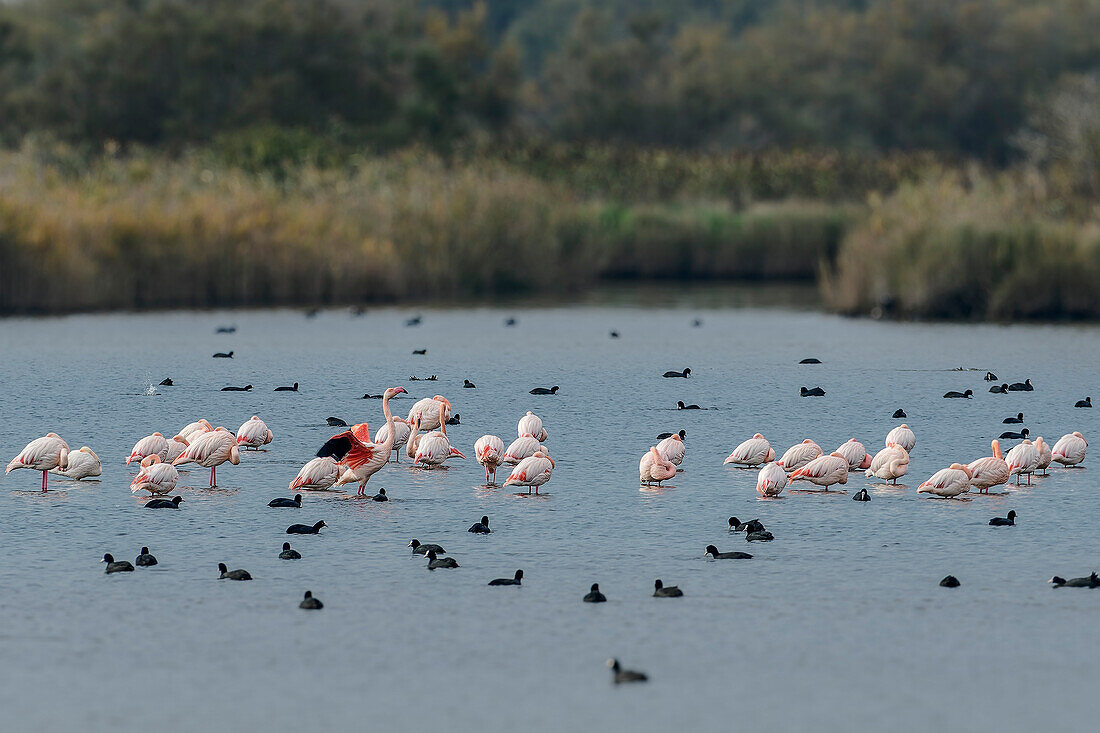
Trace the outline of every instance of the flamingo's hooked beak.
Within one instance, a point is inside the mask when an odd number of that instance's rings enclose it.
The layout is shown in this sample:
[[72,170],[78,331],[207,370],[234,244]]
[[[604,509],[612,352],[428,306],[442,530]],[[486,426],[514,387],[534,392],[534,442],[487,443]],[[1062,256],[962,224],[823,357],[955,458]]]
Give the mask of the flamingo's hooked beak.
[[450,455],[454,457],[459,457],[464,459],[467,457],[457,449],[452,447],[450,451]]

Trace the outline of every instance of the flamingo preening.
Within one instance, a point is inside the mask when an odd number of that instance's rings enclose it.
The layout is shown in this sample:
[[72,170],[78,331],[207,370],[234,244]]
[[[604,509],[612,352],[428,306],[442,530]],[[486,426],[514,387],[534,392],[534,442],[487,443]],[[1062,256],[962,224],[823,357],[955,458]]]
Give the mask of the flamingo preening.
[[537,495],[540,487],[550,480],[555,463],[545,452],[537,451],[534,455],[524,459],[513,469],[508,479],[504,482],[504,486],[513,485],[528,486],[528,494],[533,486]]
[[671,479],[676,473],[676,466],[669,460],[654,446],[642,457],[639,463],[640,482],[649,485],[656,481],[660,487],[662,481]]
[[446,426],[449,409],[449,403],[444,403],[440,405],[439,418],[439,430],[429,433],[421,438],[414,461],[414,465],[418,463],[429,469],[442,465],[444,461],[452,457],[465,458],[464,454],[452,446],[446,434]]

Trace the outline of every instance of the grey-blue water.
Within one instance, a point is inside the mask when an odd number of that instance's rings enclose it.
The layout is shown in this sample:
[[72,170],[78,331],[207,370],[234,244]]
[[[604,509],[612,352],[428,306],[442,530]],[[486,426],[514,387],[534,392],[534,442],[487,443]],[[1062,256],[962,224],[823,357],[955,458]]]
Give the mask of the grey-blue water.
[[[879,324],[788,310],[588,307],[424,310],[420,327],[404,328],[409,309],[375,309],[359,319],[335,310],[308,319],[296,311],[83,316],[0,321],[0,456],[5,464],[26,442],[51,430],[96,450],[105,463],[100,482],[51,480],[51,493],[38,495],[39,474],[21,470],[0,478],[0,707],[9,730],[531,730],[1084,730],[1093,724],[1100,665],[1096,635],[1100,590],[1052,590],[1046,580],[1100,569],[1097,536],[1100,498],[1091,455],[1083,470],[1058,469],[1009,495],[956,502],[916,497],[915,485],[946,464],[985,456],[1004,416],[1023,411],[1032,433],[1052,441],[1074,429],[1095,437],[1095,412],[1072,406],[1097,390],[1097,327]],[[327,416],[382,425],[380,402],[356,398],[398,384],[414,398],[444,393],[462,418],[449,435],[472,458],[432,472],[392,464],[373,477],[367,488],[385,487],[394,500],[384,505],[313,493],[300,510],[267,508],[328,436]],[[754,473],[721,466],[736,443],[761,431],[779,452],[809,436],[828,449],[855,436],[877,451],[900,406],[919,437],[906,487],[886,488],[853,473],[845,495],[757,499]],[[233,430],[255,413],[276,433],[271,448],[219,469],[220,491],[204,490],[207,470],[184,473],[181,511],[149,511],[130,493],[124,459],[136,439],[157,429],[169,436],[200,416]],[[528,408],[543,416],[557,467],[540,500],[486,487],[470,449],[483,432],[514,439],[517,420]],[[660,431],[688,430],[685,470],[665,490],[639,491],[637,463]],[[161,560],[154,569],[106,577],[99,561],[105,551],[132,561],[144,544]],[[443,544],[461,568],[431,572],[405,546],[413,538]],[[759,517],[777,537],[763,546],[726,533],[728,516]],[[647,685],[614,687],[604,661],[613,656],[651,676]],[[985,368],[1010,381],[1033,379],[1035,392],[989,395]],[[701,557],[708,543],[754,553],[751,561],[708,561]],[[318,536],[287,538],[288,524],[323,519],[330,525]],[[217,580],[217,562],[251,570],[251,584]],[[685,589],[682,599],[651,598],[655,577]],[[527,574],[521,588],[486,587],[519,567]],[[326,603],[318,614],[296,607],[306,588]],[[593,581],[609,596],[602,607],[580,602]],[[1019,526],[993,529],[986,521],[1013,508]],[[276,558],[286,538],[305,555],[295,563]],[[484,513],[492,518],[490,537],[465,532]],[[943,400],[943,391],[975,389],[974,400]],[[801,385],[824,387],[826,398],[800,399]],[[849,500],[861,486],[874,486],[870,504]],[[687,366],[692,379],[662,379],[662,372]],[[222,385],[255,384],[253,393],[220,393]],[[529,388],[555,385],[559,396],[531,397]],[[949,572],[963,581],[954,591],[936,585]],[[711,409],[677,413],[678,398]],[[178,386],[142,394],[169,375]],[[214,335],[227,322],[239,326],[235,335]],[[438,382],[409,382],[412,375],[438,375]],[[821,366],[798,366],[806,355],[822,358]],[[299,381],[299,394],[270,390]],[[392,403],[403,416],[413,399]],[[232,348],[232,361],[209,358]]]

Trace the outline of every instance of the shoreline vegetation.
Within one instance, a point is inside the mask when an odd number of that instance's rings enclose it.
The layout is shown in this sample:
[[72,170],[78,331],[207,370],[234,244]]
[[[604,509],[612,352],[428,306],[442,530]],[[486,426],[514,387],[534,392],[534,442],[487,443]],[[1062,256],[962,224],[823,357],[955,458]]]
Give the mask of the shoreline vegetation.
[[1100,227],[1088,210],[1073,212],[1025,173],[953,169],[926,155],[859,157],[809,153],[712,155],[602,148],[529,150],[502,154],[479,150],[447,157],[419,148],[370,157],[352,156],[339,168],[281,162],[276,169],[226,164],[221,154],[201,149],[175,156],[139,151],[89,156],[57,143],[0,153],[0,314],[42,314],[111,310],[285,306],[313,307],[578,293],[611,281],[723,281],[816,283],[825,308],[841,314],[940,319],[1095,319],[1100,317]]
[[825,308],[841,314],[940,319],[1100,319],[1100,34],[1100,0],[960,2],[956,0],[600,0],[235,0],[41,0],[0,5],[0,315],[123,309],[347,305],[580,293],[609,281],[816,283]]

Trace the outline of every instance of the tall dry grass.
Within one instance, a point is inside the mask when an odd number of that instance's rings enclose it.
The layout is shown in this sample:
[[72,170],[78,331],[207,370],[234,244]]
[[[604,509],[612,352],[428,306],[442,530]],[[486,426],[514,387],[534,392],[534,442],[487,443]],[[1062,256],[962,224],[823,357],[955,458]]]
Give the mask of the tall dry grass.
[[853,314],[877,313],[905,317],[993,319],[1058,318],[1100,318],[1100,225],[1095,208],[1070,216],[1065,202],[1048,197],[1042,182],[1014,172],[991,177],[978,173],[949,172],[901,187],[886,199],[874,198],[865,219],[845,237],[834,266],[824,276],[822,286],[827,304],[841,312]]
[[329,304],[490,294],[523,290],[549,292],[588,287],[602,276],[808,278],[834,251],[850,212],[814,204],[757,205],[738,211],[728,202],[665,205],[615,203],[603,198],[581,196],[564,181],[529,174],[511,162],[485,160],[457,162],[414,151],[373,158],[353,158],[339,168],[296,167],[292,176],[247,172],[200,151],[175,160],[155,155],[84,157],[63,147],[31,148],[0,155],[0,312],[43,312],[127,308]]

